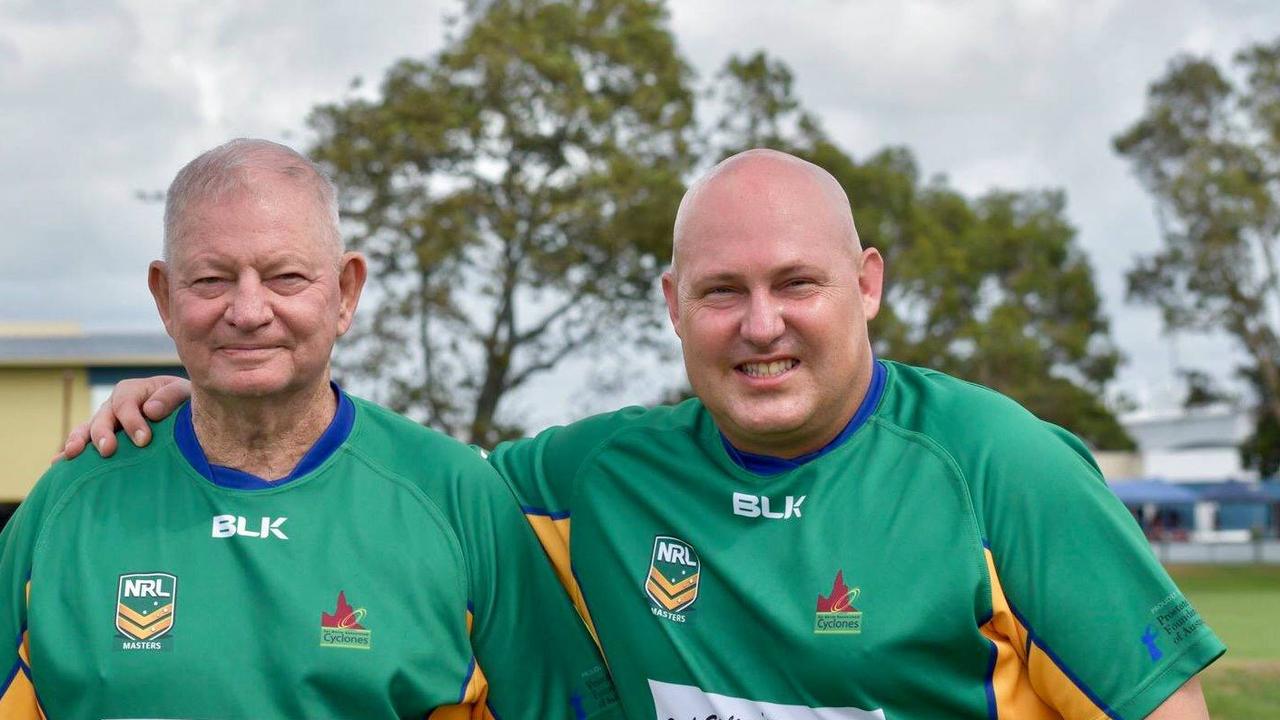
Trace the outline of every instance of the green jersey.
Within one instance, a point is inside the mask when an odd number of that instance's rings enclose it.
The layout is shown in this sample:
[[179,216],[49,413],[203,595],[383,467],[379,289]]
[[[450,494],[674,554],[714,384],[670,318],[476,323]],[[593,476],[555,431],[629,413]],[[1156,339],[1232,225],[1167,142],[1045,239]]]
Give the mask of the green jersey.
[[629,409],[546,431],[535,438],[499,446],[489,458],[514,489],[571,593],[592,620],[629,717],[665,719],[851,720],[857,718],[1141,718],[1225,650],[1159,565],[1130,515],[1110,492],[1085,447],[1069,433],[1039,420],[997,393],[930,371],[880,361],[867,397],[840,439],[819,453],[766,474],[749,471],[697,400],[651,410]]
[[0,540],[0,635],[10,639],[0,685],[0,718],[396,718],[617,718],[617,701],[596,649],[501,478],[467,447],[374,405],[342,395],[334,422],[289,478],[272,483],[208,463],[196,439],[188,406],[154,428],[155,442],[141,450],[122,440],[119,456],[107,462],[91,454],[53,466],[21,506]]

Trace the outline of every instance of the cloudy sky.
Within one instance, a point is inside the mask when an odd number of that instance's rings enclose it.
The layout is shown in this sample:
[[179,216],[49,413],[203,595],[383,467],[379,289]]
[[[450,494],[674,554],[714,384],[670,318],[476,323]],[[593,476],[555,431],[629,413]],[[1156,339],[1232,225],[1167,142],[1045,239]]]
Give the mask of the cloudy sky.
[[[787,62],[796,74],[799,95],[845,148],[860,158],[889,143],[910,145],[927,174],[944,173],[962,191],[977,194],[991,188],[1063,187],[1081,244],[1092,259],[1117,341],[1129,358],[1116,388],[1151,404],[1168,394],[1175,366],[1201,367],[1225,377],[1235,352],[1226,338],[1165,337],[1155,313],[1123,303],[1123,274],[1136,255],[1153,251],[1159,244],[1151,203],[1108,141],[1141,114],[1146,86],[1177,52],[1208,54],[1223,62],[1240,46],[1280,35],[1280,4],[1271,0],[723,0],[672,0],[670,21],[682,51],[705,79],[731,54],[763,48]],[[91,330],[160,329],[144,284],[146,264],[159,252],[161,207],[136,199],[136,190],[161,190],[184,161],[231,136],[262,136],[303,147],[309,139],[303,121],[312,105],[344,97],[356,75],[375,83],[394,59],[430,54],[443,43],[444,16],[458,6],[446,0],[389,0],[381,2],[208,0],[0,0],[0,321],[78,321]],[[532,421],[566,420],[557,410],[543,410]],[[638,387],[622,400],[648,401],[650,391]],[[519,404],[548,407],[532,400],[547,390],[534,388]],[[596,401],[579,399],[566,412],[591,409]],[[673,384],[680,370],[667,369]]]

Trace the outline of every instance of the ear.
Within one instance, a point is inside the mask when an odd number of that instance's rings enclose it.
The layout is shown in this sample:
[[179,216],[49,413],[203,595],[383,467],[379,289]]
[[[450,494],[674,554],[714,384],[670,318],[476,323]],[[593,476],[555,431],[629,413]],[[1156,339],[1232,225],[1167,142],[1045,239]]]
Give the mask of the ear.
[[865,320],[872,320],[878,313],[881,301],[883,288],[884,266],[883,258],[875,248],[866,248],[862,253],[858,277],[859,291],[862,303]]
[[338,336],[345,334],[350,327],[362,290],[367,278],[367,262],[363,255],[357,252],[347,252],[342,256],[339,272],[340,305],[339,310]]
[[172,337],[170,306],[170,284],[168,276],[169,269],[166,262],[157,260],[150,263],[148,271],[148,285],[159,314],[168,334]]
[[664,272],[661,278],[662,289],[668,310],[668,314],[674,330],[677,336],[681,336],[681,328],[679,320],[678,295],[676,280],[671,270]]

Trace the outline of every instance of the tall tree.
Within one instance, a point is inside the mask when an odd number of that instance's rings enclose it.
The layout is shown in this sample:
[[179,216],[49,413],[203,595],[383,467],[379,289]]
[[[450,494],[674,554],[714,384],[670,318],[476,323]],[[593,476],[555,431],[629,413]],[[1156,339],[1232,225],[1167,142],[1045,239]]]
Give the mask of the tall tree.
[[438,55],[425,60],[401,60],[388,71],[375,99],[352,98],[314,110],[309,122],[319,137],[312,154],[331,169],[339,186],[351,244],[371,257],[372,311],[347,349],[350,367],[391,380],[380,400],[472,442],[489,444],[521,430],[500,412],[503,397],[566,359],[645,338],[661,327],[652,284],[670,252],[670,229],[686,175],[694,162],[692,73],[676,52],[663,6],[649,0],[472,0],[466,3],[457,34]]
[[825,167],[840,181],[853,202],[861,240],[886,256],[886,299],[872,329],[878,354],[936,368],[1007,393],[1044,418],[1069,428],[1100,449],[1127,449],[1133,443],[1101,400],[1105,384],[1113,378],[1120,356],[1111,340],[1089,264],[1066,217],[1066,197],[1061,191],[993,191],[973,200],[949,188],[942,178],[922,182],[915,160],[907,148],[885,148],[858,162],[834,143],[794,96],[792,75],[782,62],[759,53],[747,58],[733,57],[719,76],[716,95],[726,99],[727,116],[717,124],[715,146],[721,155],[759,144],[790,151]]
[[[1130,298],[1159,308],[1167,330],[1197,332],[1226,331],[1248,355],[1251,365],[1242,371],[1254,378],[1260,401],[1261,429],[1280,424],[1280,269],[1277,258],[1280,235],[1280,40],[1245,48],[1234,57],[1234,76],[1207,58],[1184,56],[1173,59],[1163,76],[1149,86],[1144,115],[1113,140],[1116,151],[1131,162],[1140,181],[1154,197],[1163,240],[1162,250],[1140,259],[1128,275]],[[1255,450],[1267,438],[1258,435],[1250,444],[1259,455],[1274,457],[1278,451]]]

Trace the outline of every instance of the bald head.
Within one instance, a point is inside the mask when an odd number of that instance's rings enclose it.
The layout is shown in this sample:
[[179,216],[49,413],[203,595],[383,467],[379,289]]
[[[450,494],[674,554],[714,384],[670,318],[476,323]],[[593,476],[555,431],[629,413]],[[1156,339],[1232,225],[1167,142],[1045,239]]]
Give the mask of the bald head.
[[768,208],[784,217],[801,213],[815,213],[834,236],[840,238],[848,251],[848,256],[856,261],[861,249],[848,198],[838,181],[821,167],[784,152],[767,149],[752,149],[727,158],[694,182],[684,196],[678,210],[673,233],[672,272],[678,272],[685,238],[712,224],[730,221],[743,208]]
[[166,195],[163,257],[167,260],[172,257],[175,245],[181,240],[189,208],[207,202],[217,202],[236,192],[260,195],[272,183],[284,183],[306,191],[315,201],[315,210],[336,260],[342,253],[342,247],[336,189],[323,170],[303,155],[284,145],[265,140],[240,138],[228,142],[205,152],[184,166],[175,177]]

